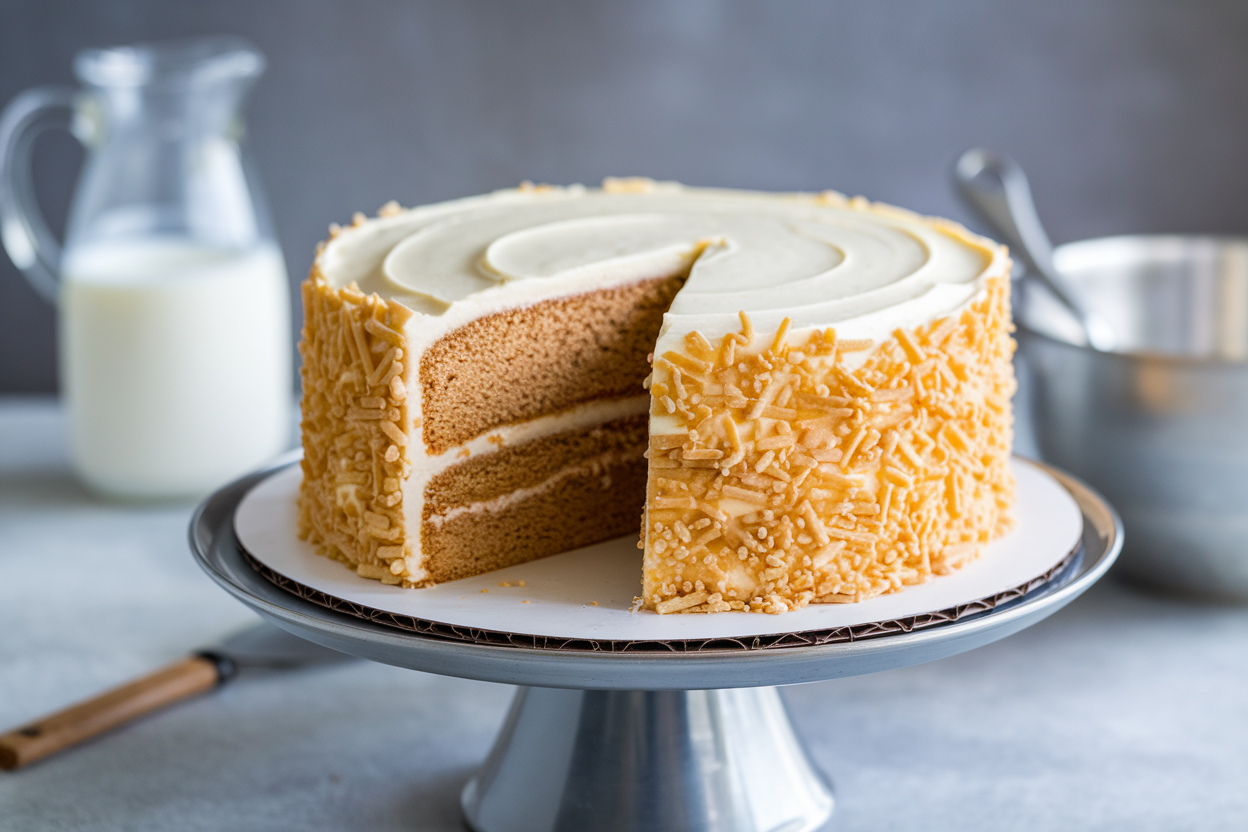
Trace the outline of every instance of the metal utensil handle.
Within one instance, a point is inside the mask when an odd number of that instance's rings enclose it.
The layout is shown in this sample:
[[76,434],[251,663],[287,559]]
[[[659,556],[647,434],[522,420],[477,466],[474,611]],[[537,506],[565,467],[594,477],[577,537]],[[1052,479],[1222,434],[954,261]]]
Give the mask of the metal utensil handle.
[[39,87],[27,90],[12,100],[0,116],[0,239],[11,260],[24,274],[34,289],[49,302],[55,303],[58,295],[61,246],[49,228],[38,206],[32,174],[32,157],[35,141],[40,133],[55,126],[69,130],[77,92],[68,87]]
[[50,715],[0,736],[0,769],[13,770],[72,746],[122,724],[213,688],[234,675],[233,662],[209,653],[190,657],[165,667],[147,676]]
[[1115,342],[1113,330],[1100,315],[1087,309],[1069,283],[1054,267],[1052,259],[1053,247],[1036,212],[1028,181],[1021,167],[1009,157],[980,147],[965,152],[954,165],[954,178],[959,194],[1004,240],[1023,263],[1075,317],[1082,327],[1089,344],[1098,350],[1111,350]]

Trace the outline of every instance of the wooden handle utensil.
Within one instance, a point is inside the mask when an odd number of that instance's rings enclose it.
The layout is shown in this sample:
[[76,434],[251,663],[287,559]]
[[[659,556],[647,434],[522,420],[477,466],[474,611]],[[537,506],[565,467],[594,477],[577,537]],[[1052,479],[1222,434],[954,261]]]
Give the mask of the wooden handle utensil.
[[234,675],[235,667],[231,659],[206,651],[171,664],[147,676],[109,691],[0,736],[0,769],[13,770],[69,747],[122,724],[213,688]]

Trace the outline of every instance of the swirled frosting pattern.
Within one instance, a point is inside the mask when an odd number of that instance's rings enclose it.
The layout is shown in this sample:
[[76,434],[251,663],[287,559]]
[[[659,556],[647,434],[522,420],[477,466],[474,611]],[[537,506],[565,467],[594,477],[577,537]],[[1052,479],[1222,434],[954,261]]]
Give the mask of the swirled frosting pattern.
[[696,329],[711,337],[736,329],[740,311],[748,311],[760,331],[775,330],[787,316],[795,333],[805,328],[835,326],[842,337],[879,339],[901,326],[914,326],[956,310],[982,290],[982,279],[1007,267],[1003,249],[953,224],[838,195],[766,194],[649,183],[626,192],[571,187],[511,190],[410,211],[365,223],[338,236],[321,255],[321,270],[334,285],[356,280],[364,290],[399,299],[426,316],[455,319],[525,302],[689,270],[689,277],[667,315],[664,332]]

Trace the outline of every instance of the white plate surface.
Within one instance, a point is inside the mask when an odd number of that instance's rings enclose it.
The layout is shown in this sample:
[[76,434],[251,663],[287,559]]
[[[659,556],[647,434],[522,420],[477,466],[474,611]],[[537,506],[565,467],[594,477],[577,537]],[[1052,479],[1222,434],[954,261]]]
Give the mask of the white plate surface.
[[857,604],[815,605],[781,615],[732,612],[709,615],[660,615],[650,611],[629,612],[634,596],[640,594],[640,559],[635,536],[617,539],[482,575],[422,589],[405,589],[362,578],[338,562],[316,555],[310,545],[297,537],[295,499],[301,477],[300,467],[293,464],[261,482],[246,495],[235,513],[235,532],[244,549],[272,570],[312,589],[378,610],[456,626],[558,638],[626,641],[734,638],[808,631],[894,620],[948,609],[1018,587],[1049,571],[1074,549],[1082,532],[1082,516],[1074,499],[1058,482],[1041,469],[1015,457],[1018,525],[1010,535],[990,545],[982,558],[951,575]]

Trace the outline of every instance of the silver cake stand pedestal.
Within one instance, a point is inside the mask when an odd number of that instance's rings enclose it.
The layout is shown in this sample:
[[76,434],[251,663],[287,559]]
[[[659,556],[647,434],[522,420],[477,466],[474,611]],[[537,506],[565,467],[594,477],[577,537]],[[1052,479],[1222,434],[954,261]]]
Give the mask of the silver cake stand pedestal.
[[834,809],[831,785],[811,761],[790,722],[776,687],[888,670],[955,655],[1009,636],[1051,615],[1089,588],[1113,563],[1122,545],[1122,525],[1113,510],[1095,493],[1068,475],[1048,469],[1074,497],[1083,514],[1082,552],[1062,572],[1040,588],[989,611],[930,628],[817,646],[678,652],[602,652],[484,644],[419,635],[325,608],[277,587],[250,566],[234,535],[232,515],[247,490],[274,470],[268,468],[221,489],[196,511],[190,529],[191,548],[202,569],[227,591],[279,627],[324,646],[378,662],[437,674],[520,685],[511,710],[489,757],[461,794],[466,823],[477,832],[625,831],[801,832],[825,827]]

